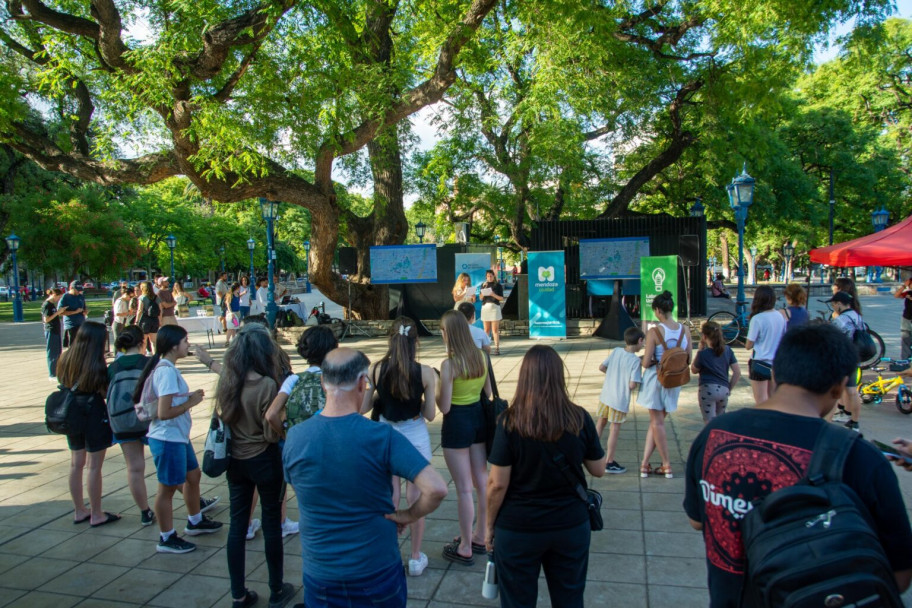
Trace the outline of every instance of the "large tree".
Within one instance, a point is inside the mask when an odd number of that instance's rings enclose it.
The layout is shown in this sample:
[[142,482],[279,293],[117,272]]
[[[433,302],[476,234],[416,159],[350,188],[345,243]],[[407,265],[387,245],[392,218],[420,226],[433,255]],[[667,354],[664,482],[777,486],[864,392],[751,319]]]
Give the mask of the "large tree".
[[[265,1],[258,4],[237,1],[153,2],[141,6],[104,0],[83,3],[9,0],[0,33],[4,51],[0,72],[0,136],[14,149],[43,166],[97,184],[151,184],[171,176],[186,175],[205,197],[228,203],[262,196],[304,207],[312,213],[311,280],[330,298],[340,300],[347,285],[330,268],[345,210],[339,204],[332,178],[333,161],[386,137],[372,148],[372,157],[391,157],[399,121],[440,98],[455,79],[459,55],[497,0],[401,3],[397,0],[322,0],[303,5],[292,0]],[[346,218],[359,243],[401,243],[406,231],[401,199],[383,194],[385,184],[397,180],[394,164],[388,176],[378,175],[378,205],[367,219]],[[385,313],[385,290],[373,290],[359,300],[361,313],[375,317]],[[311,168],[313,180],[293,169]],[[356,293],[369,289],[356,284]]]

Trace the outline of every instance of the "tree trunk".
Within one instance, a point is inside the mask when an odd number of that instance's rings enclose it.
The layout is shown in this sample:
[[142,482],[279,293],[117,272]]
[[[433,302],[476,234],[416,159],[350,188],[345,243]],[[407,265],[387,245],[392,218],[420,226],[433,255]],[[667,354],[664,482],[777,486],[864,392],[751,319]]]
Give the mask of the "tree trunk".
[[730,260],[728,237],[726,233],[722,231],[719,236],[721,249],[721,263],[724,277],[727,281],[731,277]]

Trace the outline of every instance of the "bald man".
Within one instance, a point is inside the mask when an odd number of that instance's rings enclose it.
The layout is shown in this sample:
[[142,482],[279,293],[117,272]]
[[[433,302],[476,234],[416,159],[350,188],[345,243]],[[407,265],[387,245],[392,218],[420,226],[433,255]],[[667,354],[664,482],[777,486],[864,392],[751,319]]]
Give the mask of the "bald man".
[[[407,525],[434,511],[447,494],[446,483],[440,475],[401,433],[363,417],[359,412],[368,384],[369,359],[361,352],[346,347],[330,351],[322,365],[322,383],[326,393],[326,404],[321,413],[295,426],[289,431],[282,455],[286,479],[294,488],[299,502],[301,543],[303,551],[304,604],[310,606],[372,606],[374,600],[384,599],[388,606],[406,606],[406,582],[397,536]],[[397,509],[391,500],[391,479],[394,475],[412,481],[422,494],[408,509]]]

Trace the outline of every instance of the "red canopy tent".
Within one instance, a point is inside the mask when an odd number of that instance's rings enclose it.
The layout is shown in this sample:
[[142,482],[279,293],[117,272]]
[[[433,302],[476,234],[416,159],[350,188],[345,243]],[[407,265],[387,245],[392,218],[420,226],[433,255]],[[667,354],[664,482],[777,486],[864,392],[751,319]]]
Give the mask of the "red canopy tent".
[[862,266],[912,266],[912,215],[901,222],[874,234],[849,241],[811,250],[809,254],[812,262],[841,267]]

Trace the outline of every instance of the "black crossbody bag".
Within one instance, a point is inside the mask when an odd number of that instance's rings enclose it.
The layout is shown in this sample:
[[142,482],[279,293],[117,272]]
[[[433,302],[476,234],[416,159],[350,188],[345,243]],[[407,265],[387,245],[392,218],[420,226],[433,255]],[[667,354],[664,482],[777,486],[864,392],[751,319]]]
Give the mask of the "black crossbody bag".
[[568,463],[565,455],[561,449],[557,447],[559,454],[555,454],[554,450],[551,444],[547,443],[543,443],[544,447],[549,453],[554,463],[560,471],[568,485],[572,488],[574,494],[587,504],[590,527],[591,531],[599,531],[603,529],[603,519],[600,510],[602,502],[602,497],[599,492],[591,488],[587,488],[584,479],[575,479],[569,471],[570,467]]

